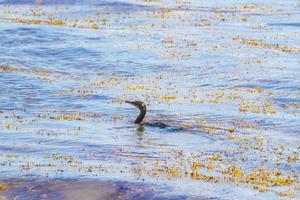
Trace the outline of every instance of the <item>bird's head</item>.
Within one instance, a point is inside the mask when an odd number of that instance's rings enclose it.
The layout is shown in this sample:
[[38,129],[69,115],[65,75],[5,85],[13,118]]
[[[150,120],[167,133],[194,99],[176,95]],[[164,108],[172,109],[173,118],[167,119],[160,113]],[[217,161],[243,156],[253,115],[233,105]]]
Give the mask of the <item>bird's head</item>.
[[140,101],[126,101],[124,102],[132,105],[136,107],[140,110],[142,111],[146,111],[146,106],[144,102]]
[[143,120],[146,114],[146,106],[144,102],[140,101],[124,101],[127,103],[132,105],[136,107],[140,110],[140,114],[138,116],[135,121],[136,124],[140,124]]

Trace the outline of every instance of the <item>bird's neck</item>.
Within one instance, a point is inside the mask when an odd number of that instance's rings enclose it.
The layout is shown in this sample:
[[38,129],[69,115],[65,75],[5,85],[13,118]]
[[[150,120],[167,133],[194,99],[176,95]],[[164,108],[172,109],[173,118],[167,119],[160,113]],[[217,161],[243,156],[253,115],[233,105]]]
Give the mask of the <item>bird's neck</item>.
[[136,124],[140,124],[143,120],[145,116],[146,112],[146,109],[140,109],[140,113],[138,117],[136,118],[135,123]]

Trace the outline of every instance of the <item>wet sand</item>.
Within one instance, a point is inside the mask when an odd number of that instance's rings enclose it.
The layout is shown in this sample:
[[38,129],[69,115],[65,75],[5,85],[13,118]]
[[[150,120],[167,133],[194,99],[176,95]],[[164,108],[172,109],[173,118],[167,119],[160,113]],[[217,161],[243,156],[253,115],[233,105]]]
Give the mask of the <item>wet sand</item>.
[[[0,200],[13,199],[20,199],[43,200],[54,200],[58,199],[65,200],[98,200],[105,199],[109,200],[142,199],[170,199],[203,200],[208,198],[190,197],[182,195],[175,196],[173,195],[168,195],[166,187],[146,184],[139,184],[124,182],[89,180],[44,180],[40,179],[30,180],[21,180],[11,179],[0,182]],[[210,199],[216,199],[214,198],[209,198]]]

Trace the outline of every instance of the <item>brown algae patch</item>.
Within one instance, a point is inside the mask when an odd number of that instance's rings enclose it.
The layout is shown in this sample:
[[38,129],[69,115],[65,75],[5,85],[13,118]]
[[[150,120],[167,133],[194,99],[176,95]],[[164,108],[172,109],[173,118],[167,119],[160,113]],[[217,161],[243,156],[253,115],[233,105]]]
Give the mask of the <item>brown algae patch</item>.
[[268,11],[271,12],[273,10],[272,7],[268,6],[265,6],[260,4],[250,3],[245,3],[247,4],[243,4],[235,6],[226,6],[225,9],[227,10],[236,11],[249,12],[256,12],[258,11],[266,13],[264,12]]
[[19,23],[30,24],[46,24],[56,26],[63,26],[67,25],[66,21],[60,20],[48,20],[34,19],[18,18],[13,19],[9,18],[7,19],[3,19],[11,22]]
[[0,182],[0,191],[3,192],[7,192],[9,189],[8,185],[2,182]]
[[63,26],[67,24],[66,21],[58,20],[47,20],[49,21],[45,21],[42,23],[47,23],[48,25]]
[[69,78],[68,74],[56,72],[38,69],[32,69],[20,68],[8,65],[0,65],[0,73],[6,73],[19,74],[28,76],[38,78],[52,82],[54,82],[58,80],[64,80]]
[[[17,7],[15,8],[10,6],[4,7],[4,15],[0,16],[0,20],[13,23],[31,24],[38,25],[44,25],[57,26],[72,27],[88,29],[99,29],[101,25],[104,27],[110,23],[112,19],[104,18],[101,14],[101,17],[95,13],[94,15],[88,17],[82,18],[81,17],[73,19],[59,19],[58,15],[62,12],[65,12],[70,8],[61,6],[56,8],[56,10],[32,7],[28,7],[22,8]],[[109,16],[109,13],[104,14]],[[16,15],[21,17],[15,17]]]
[[66,121],[85,121],[85,119],[77,116],[76,115],[70,116],[64,114],[60,114],[56,116],[52,116],[49,118],[53,120]]
[[268,103],[258,104],[259,103],[249,102],[243,102],[243,104],[241,104],[239,109],[241,113],[252,112],[250,113],[263,114],[269,114],[273,115],[277,113],[276,109],[274,108],[272,104]]
[[260,40],[250,39],[242,38],[238,36],[238,37],[233,38],[233,40],[237,41],[243,44],[246,44],[253,47],[265,49],[269,49],[281,51],[281,52],[291,54],[300,54],[300,50],[298,49],[293,49],[287,46],[276,44],[270,44],[264,43],[264,42]]
[[7,73],[22,72],[23,72],[26,70],[18,68],[11,66],[6,65],[2,65],[1,67],[0,65],[0,72]]
[[42,20],[32,19],[22,19],[16,18],[18,19],[9,19],[10,21],[18,23],[35,24],[41,24],[42,22]]
[[195,180],[213,183],[223,183],[232,184],[244,187],[249,187],[260,192],[273,192],[282,197],[284,191],[289,187],[289,192],[288,196],[295,196],[296,188],[299,187],[298,177],[295,173],[273,169],[269,169],[265,167],[256,167],[245,170],[234,165],[226,164],[226,160],[218,155],[212,155],[201,161],[197,161],[195,157],[197,155],[184,155],[180,153],[178,157],[176,157],[175,161],[157,161],[149,163],[145,162],[143,167],[134,168],[133,172],[138,174],[150,176],[159,179],[163,178],[170,179],[180,179],[185,177]]

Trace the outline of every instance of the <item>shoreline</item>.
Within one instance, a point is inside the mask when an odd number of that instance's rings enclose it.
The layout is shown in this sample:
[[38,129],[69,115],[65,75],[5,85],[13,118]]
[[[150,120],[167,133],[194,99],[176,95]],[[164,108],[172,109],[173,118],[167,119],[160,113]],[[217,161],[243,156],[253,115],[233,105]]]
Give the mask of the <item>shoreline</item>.
[[13,199],[29,199],[33,200],[48,199],[74,200],[79,199],[91,200],[104,199],[168,199],[178,199],[199,200],[210,199],[212,198],[196,197],[192,197],[181,195],[170,195],[166,189],[161,186],[149,184],[143,184],[125,182],[84,179],[26,179],[19,179],[12,178],[8,179],[0,179],[0,200]]

